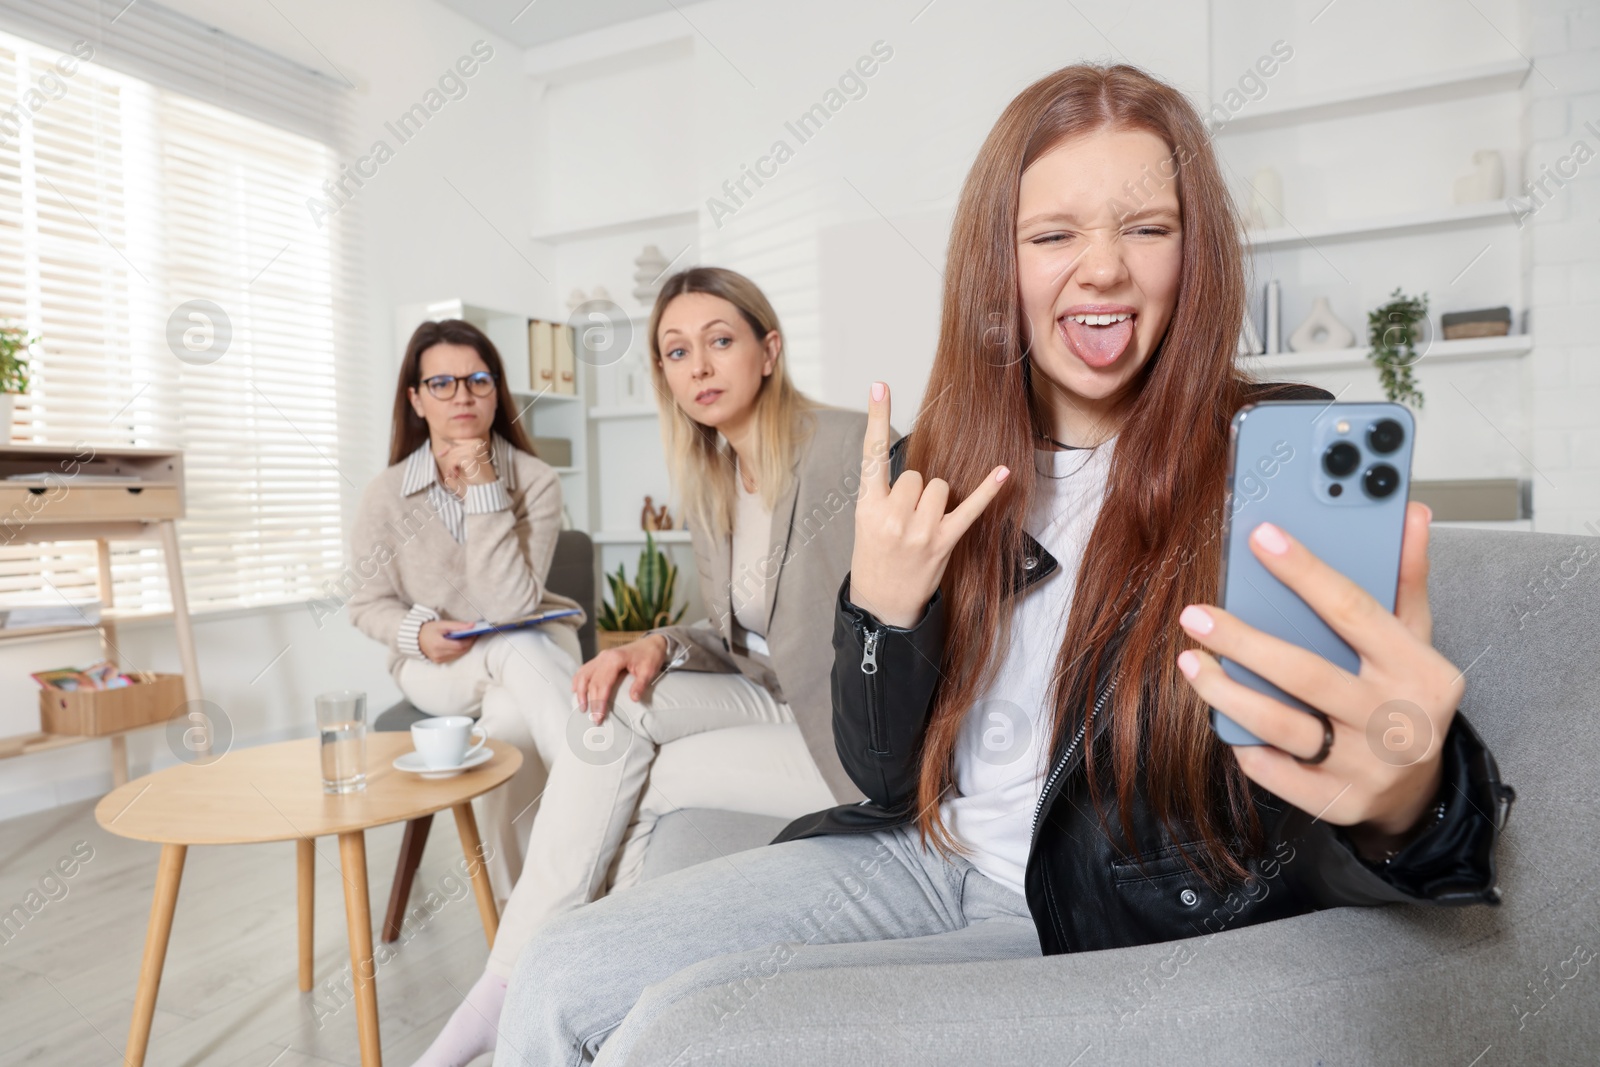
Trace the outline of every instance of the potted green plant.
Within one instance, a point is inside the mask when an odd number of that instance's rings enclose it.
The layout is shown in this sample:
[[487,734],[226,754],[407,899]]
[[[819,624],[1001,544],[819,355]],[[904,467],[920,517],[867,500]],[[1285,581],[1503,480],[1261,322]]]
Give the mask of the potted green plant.
[[611,593],[611,599],[602,605],[597,621],[598,646],[601,651],[628,643],[650,629],[678,623],[687,607],[680,607],[673,613],[677,567],[656,545],[651,534],[647,530],[645,547],[640,553],[636,583],[630,583],[625,576],[625,564],[619,564],[616,574],[605,574]]
[[26,393],[29,385],[27,356],[38,340],[37,336],[30,337],[24,329],[13,324],[0,326],[0,443],[9,443],[12,437],[16,396]]
[[1416,387],[1411,367],[1419,357],[1415,348],[1427,322],[1428,300],[1426,292],[1419,297],[1407,297],[1397,286],[1388,302],[1368,313],[1370,356],[1377,368],[1384,393],[1390,402],[1408,404],[1419,409],[1423,406],[1424,396]]

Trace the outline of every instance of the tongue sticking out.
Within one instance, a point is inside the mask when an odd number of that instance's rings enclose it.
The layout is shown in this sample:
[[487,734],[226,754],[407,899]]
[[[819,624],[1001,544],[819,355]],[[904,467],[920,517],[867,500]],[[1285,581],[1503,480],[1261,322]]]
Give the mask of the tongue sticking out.
[[1123,321],[1104,326],[1084,325],[1070,318],[1061,319],[1060,324],[1067,342],[1075,354],[1087,365],[1097,368],[1104,368],[1115,362],[1129,345],[1133,336],[1133,318],[1129,317]]

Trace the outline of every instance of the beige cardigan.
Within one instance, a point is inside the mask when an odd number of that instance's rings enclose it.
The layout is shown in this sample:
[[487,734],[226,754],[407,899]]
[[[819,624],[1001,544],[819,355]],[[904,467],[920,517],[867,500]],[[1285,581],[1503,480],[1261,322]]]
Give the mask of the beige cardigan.
[[831,687],[835,600],[850,565],[853,549],[855,500],[859,485],[866,420],[865,413],[819,407],[814,432],[798,456],[789,488],[774,506],[769,534],[766,635],[770,667],[733,642],[731,599],[731,538],[714,539],[695,525],[690,530],[708,620],[659,629],[686,646],[686,659],[674,669],[740,673],[788,703],[814,762],[839,804],[865,799],[844,769],[835,749]]
[[[401,625],[415,605],[430,608],[440,617],[464,621],[503,620],[549,608],[583,608],[576,601],[545,590],[560,527],[562,498],[558,475],[544,460],[509,447],[513,471],[498,471],[509,508],[465,515],[466,541],[457,543],[423,490],[402,497],[407,459],[388,467],[369,484],[360,501],[351,541],[357,587],[348,601],[351,620],[361,631],[389,647],[389,672],[397,678],[406,656],[398,643]],[[583,614],[556,620],[574,627],[583,625]]]

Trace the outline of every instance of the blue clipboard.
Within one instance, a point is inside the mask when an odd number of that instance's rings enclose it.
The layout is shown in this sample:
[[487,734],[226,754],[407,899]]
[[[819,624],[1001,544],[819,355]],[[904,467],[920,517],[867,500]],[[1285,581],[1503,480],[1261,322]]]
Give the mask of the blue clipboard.
[[497,623],[481,622],[475,623],[471,628],[447,633],[445,636],[452,639],[463,639],[492,633],[513,631],[538,625],[556,619],[582,614],[581,609],[558,609]]

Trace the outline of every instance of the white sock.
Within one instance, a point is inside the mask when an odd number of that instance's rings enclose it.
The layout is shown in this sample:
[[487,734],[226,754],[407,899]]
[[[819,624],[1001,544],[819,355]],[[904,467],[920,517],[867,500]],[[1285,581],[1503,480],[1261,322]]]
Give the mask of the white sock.
[[463,1067],[477,1057],[493,1050],[496,1046],[498,1021],[503,1007],[508,984],[506,980],[486,971],[473,986],[434,1041],[416,1062],[415,1067]]

